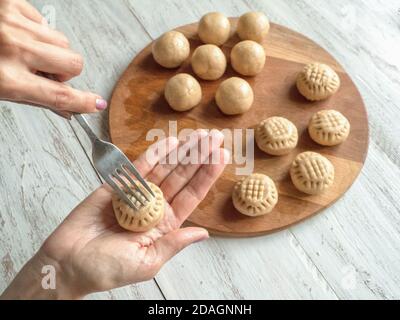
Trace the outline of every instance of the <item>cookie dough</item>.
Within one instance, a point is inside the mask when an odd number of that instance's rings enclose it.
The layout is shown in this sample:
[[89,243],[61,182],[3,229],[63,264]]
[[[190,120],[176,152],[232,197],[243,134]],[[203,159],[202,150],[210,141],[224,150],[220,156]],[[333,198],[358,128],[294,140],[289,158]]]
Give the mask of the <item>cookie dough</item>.
[[222,51],[217,45],[208,44],[197,47],[192,56],[191,61],[192,68],[195,74],[202,79],[207,80],[215,80],[221,77],[225,72],[227,65],[226,57]]
[[303,152],[298,155],[293,162],[290,171],[291,178],[294,185],[297,189],[305,193],[313,195],[320,194],[329,188],[334,183],[334,167],[330,161],[325,157],[318,153],[312,152]]
[[297,80],[297,87],[300,93],[307,99],[312,101],[323,100],[331,96],[339,90],[340,84],[340,79],[336,72],[332,68],[325,64],[315,62],[307,65],[304,68],[298,75]]
[[199,37],[204,43],[209,44],[213,44],[219,46],[223,44],[228,40],[230,36],[231,26],[230,22],[228,18],[222,14],[217,12],[212,12],[207,14],[202,17],[199,23],[198,32]]
[[[143,206],[140,202],[134,199],[132,195],[128,194],[129,197],[139,209],[135,210],[122,200],[118,195],[114,194],[112,200],[113,207],[116,218],[121,227],[127,230],[135,232],[145,232],[153,228],[163,219],[165,202],[162,191],[154,184],[147,182],[151,188],[155,196]],[[137,191],[135,191],[137,197],[139,197],[144,202],[146,199]]]
[[313,115],[309,123],[308,130],[311,138],[317,143],[321,145],[328,146],[332,146],[337,145],[345,141],[349,135],[350,129],[350,123],[344,115],[337,111],[333,110],[321,110]]
[[222,112],[228,115],[234,115],[241,114],[249,110],[252,105],[254,100],[254,96],[253,91],[251,87],[248,82],[240,78],[236,77],[231,77],[221,83],[217,91],[216,96],[216,102],[218,106]]
[[278,193],[275,185],[272,179],[263,174],[255,173],[247,177],[236,183],[232,194],[232,198],[234,206],[239,212],[245,215],[253,217],[264,215],[270,213],[277,203],[278,201]]
[[231,63],[234,70],[242,75],[247,76],[254,76],[261,72],[265,64],[266,58],[265,50],[261,45],[254,41],[250,40],[247,40],[240,42],[234,46],[231,52]]
[[295,148],[297,144],[298,140],[298,132],[296,126],[292,122],[285,118],[281,117],[271,117],[264,120],[260,123],[256,129],[255,134],[255,139],[258,146],[261,150],[271,155],[282,155],[287,154]]
[[200,85],[196,79],[192,76],[185,73],[180,73],[169,79],[166,85],[164,94],[167,101],[171,108],[177,111],[185,111],[191,109],[197,105],[198,105],[201,100],[202,96],[202,91]]
[[265,38],[269,31],[270,27],[269,21],[265,14],[261,12],[248,12],[240,17],[238,23],[237,27],[237,31],[238,35],[241,40],[252,40],[258,42],[262,42],[264,38]]
[[164,67],[169,68],[174,68],[178,67],[189,57],[190,53],[190,46],[189,42],[185,36],[181,33],[177,31],[169,31],[164,34],[153,43],[152,49],[152,53],[154,58],[157,63]]

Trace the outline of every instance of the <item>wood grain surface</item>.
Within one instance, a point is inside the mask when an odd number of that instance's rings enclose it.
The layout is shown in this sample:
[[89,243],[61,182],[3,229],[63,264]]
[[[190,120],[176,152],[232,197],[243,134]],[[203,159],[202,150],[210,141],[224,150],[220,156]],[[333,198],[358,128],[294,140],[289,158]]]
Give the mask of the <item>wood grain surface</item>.
[[[317,0],[284,0],[278,1],[256,0],[164,0],[111,0],[31,0],[32,4],[69,38],[72,49],[84,55],[85,67],[81,76],[72,80],[74,87],[90,90],[109,98],[116,83],[131,61],[146,45],[167,30],[198,21],[203,14],[217,10],[229,16],[238,16],[250,10],[263,11],[272,21],[308,36],[330,52],[349,74],[359,89],[368,111],[370,134],[368,157],[358,179],[341,200],[313,218],[283,231],[266,236],[242,239],[215,237],[184,250],[163,267],[154,280],[90,296],[91,299],[341,299],[400,299],[400,202],[400,149],[400,61],[397,56],[400,51],[400,6],[398,0],[333,1]],[[0,291],[4,289],[26,261],[33,255],[47,236],[63,219],[76,204],[101,183],[92,165],[90,141],[75,121],[67,122],[49,112],[7,102],[0,102]],[[108,140],[108,112],[87,116],[95,133]],[[55,16],[48,16],[50,9],[54,9]]]
[[[263,44],[267,54],[267,62],[262,72],[255,77],[246,77],[255,94],[255,102],[249,111],[239,116],[226,116],[216,107],[215,94],[220,82],[232,76],[240,76],[229,66],[224,76],[216,81],[200,81],[203,97],[199,105],[190,111],[181,113],[173,111],[168,105],[163,95],[166,82],[176,73],[193,73],[190,64],[190,58],[179,68],[171,70],[159,66],[152,57],[151,43],[135,57],[117,84],[112,97],[109,114],[111,141],[118,146],[132,159],[146,150],[155,141],[147,139],[149,130],[160,129],[168,135],[170,131],[170,121],[177,121],[178,134],[182,129],[241,129],[244,136],[246,128],[254,128],[261,120],[271,116],[282,116],[292,121],[299,130],[299,143],[296,149],[288,155],[279,157],[268,156],[256,147],[254,153],[245,146],[237,150],[231,143],[225,145],[233,155],[242,154],[247,156],[248,161],[254,161],[254,171],[266,174],[274,180],[279,190],[279,202],[270,214],[254,218],[250,218],[239,213],[232,204],[231,196],[234,184],[242,177],[237,175],[237,158],[233,156],[233,164],[228,167],[204,200],[187,221],[193,224],[203,226],[213,233],[224,234],[231,236],[253,236],[280,230],[311,216],[330,205],[346,192],[360,172],[366,156],[368,147],[368,122],[365,108],[359,92],[350,78],[340,65],[323,49],[312,41],[298,33],[272,23],[270,31]],[[310,196],[296,190],[291,181],[289,174],[289,168],[295,156],[302,151],[316,151],[328,157],[335,167],[335,183],[327,192],[316,196]],[[326,63],[336,70],[341,80],[341,88],[334,96],[327,100],[313,103],[302,97],[295,86],[297,75],[304,65],[315,61]],[[313,113],[328,108],[339,110],[348,118],[351,124],[351,134],[348,140],[340,146],[332,147],[321,147],[310,139],[307,130],[307,125]],[[189,39],[192,51],[202,44],[197,35],[197,23],[177,28]],[[232,47],[240,41],[235,33],[222,48],[228,60]],[[236,30],[237,18],[231,18],[232,30]]]

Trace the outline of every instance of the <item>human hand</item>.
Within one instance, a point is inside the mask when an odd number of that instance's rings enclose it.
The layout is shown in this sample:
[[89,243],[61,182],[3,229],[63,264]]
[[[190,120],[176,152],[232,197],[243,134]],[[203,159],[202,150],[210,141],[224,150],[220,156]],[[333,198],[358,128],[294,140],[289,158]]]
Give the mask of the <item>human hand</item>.
[[[104,185],[95,191],[74,210],[46,241],[38,253],[20,273],[3,295],[3,298],[80,298],[92,292],[103,291],[151,279],[156,275],[164,263],[188,245],[208,238],[208,233],[205,229],[194,227],[181,228],[182,224],[204,198],[224,168],[229,156],[226,150],[220,148],[224,136],[218,131],[214,130],[208,135],[204,136],[204,131],[196,131],[189,141],[178,145],[176,138],[168,138],[167,154],[172,150],[179,150],[178,154],[186,154],[189,149],[199,148],[199,141],[212,140],[208,148],[199,149],[200,164],[183,164],[183,160],[177,164],[161,164],[162,153],[155,154],[150,158],[144,154],[133,163],[146,179],[160,186],[166,201],[164,217],[158,226],[147,232],[141,233],[132,233],[121,228],[118,224],[113,212],[111,200],[112,193],[110,187]],[[57,276],[57,289],[52,291],[46,291],[40,288],[41,277],[40,270],[45,264],[54,265]],[[151,146],[149,150],[156,150],[165,140]],[[210,159],[218,159],[217,163],[212,165]],[[38,274],[37,279],[33,280],[32,274]]]
[[68,40],[62,33],[50,28],[46,21],[36,9],[24,0],[0,0],[0,99],[43,106],[48,108],[63,116],[68,117],[73,113],[89,113],[104,110],[107,106],[107,102],[98,95],[93,93],[80,91],[72,88],[63,82],[67,81],[81,73],[83,68],[83,60],[81,56],[70,49]]

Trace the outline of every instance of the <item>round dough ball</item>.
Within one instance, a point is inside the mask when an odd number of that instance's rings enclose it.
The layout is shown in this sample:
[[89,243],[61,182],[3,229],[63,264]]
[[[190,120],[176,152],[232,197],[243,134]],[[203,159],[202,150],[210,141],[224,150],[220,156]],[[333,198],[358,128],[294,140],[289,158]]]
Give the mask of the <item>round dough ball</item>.
[[237,27],[237,31],[238,35],[241,40],[252,40],[257,42],[261,42],[265,38],[269,31],[270,27],[269,21],[265,14],[261,12],[248,12],[240,17]]
[[207,44],[198,47],[194,52],[191,59],[191,63],[193,70],[198,77],[205,80],[215,80],[221,77],[225,72],[227,65],[226,57],[220,48],[215,45]]
[[207,44],[213,44],[219,46],[225,43],[229,39],[231,28],[230,22],[227,17],[220,13],[216,12],[212,12],[203,16],[199,22],[198,33],[199,36],[202,41]]
[[169,79],[166,85],[164,94],[167,101],[171,108],[177,111],[185,111],[190,109],[196,106],[200,102],[202,95],[202,91],[200,85],[196,79],[192,76],[185,73],[180,73]]
[[262,71],[265,64],[266,56],[264,48],[259,44],[251,40],[245,40],[235,45],[231,52],[231,63],[234,70],[239,73],[245,76],[254,76]]
[[157,63],[164,67],[169,68],[174,68],[178,67],[189,57],[190,53],[190,45],[188,39],[181,33],[177,31],[169,31],[164,34],[154,42],[152,48],[152,52],[153,56]]
[[236,77],[231,77],[221,83],[217,91],[216,96],[216,102],[218,106],[222,112],[228,115],[234,115],[241,114],[249,110],[252,105],[254,100],[254,96],[253,91],[251,87],[248,82],[240,78]]

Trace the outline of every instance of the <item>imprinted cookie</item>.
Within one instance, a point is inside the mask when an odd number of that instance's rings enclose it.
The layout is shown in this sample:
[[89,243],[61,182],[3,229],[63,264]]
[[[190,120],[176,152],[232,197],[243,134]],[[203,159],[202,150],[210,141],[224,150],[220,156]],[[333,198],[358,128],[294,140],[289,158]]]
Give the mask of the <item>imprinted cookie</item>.
[[328,146],[333,146],[341,143],[345,141],[349,135],[350,129],[350,124],[346,117],[339,112],[334,110],[321,110],[313,115],[310,121],[308,128],[309,133],[311,138],[317,143],[321,145]]
[[283,155],[288,153],[297,146],[298,138],[298,132],[296,126],[292,122],[285,118],[281,117],[271,117],[264,120],[260,123],[256,129],[255,134],[255,139],[258,146],[261,150],[269,154],[274,155]]
[[[127,230],[135,232],[144,232],[149,230],[156,226],[160,222],[163,217],[165,203],[163,194],[159,187],[152,183],[148,182],[148,184],[151,188],[155,196],[149,199],[150,201],[145,202],[146,199],[135,189],[136,198],[140,198],[145,204],[144,206],[131,195],[126,194],[139,210],[135,210],[132,208],[115,194],[113,196],[112,202],[116,218],[121,227]],[[146,192],[143,187],[143,192]]]
[[254,173],[241,180],[236,183],[232,196],[234,207],[241,213],[248,216],[259,216],[264,215],[272,211],[278,201],[278,193],[274,181],[264,174]]
[[313,195],[322,193],[332,185],[334,181],[334,167],[330,161],[319,153],[311,152],[303,152],[298,155],[293,162],[290,171],[291,178],[293,183],[297,189],[305,193]]
[[300,93],[309,100],[313,101],[325,99],[334,94],[339,89],[340,85],[340,79],[336,72],[332,68],[325,64],[319,63],[312,63],[305,66],[304,68],[299,74],[297,78],[297,87]]

